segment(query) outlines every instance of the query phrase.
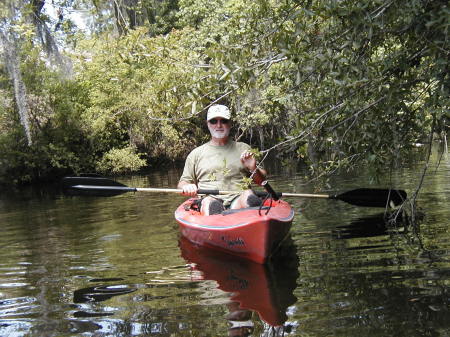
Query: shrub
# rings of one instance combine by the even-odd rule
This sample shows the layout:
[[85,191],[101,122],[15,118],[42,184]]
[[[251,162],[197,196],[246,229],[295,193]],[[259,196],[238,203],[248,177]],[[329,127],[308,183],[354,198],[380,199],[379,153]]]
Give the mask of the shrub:
[[132,146],[128,146],[120,149],[114,148],[106,152],[101,159],[97,162],[96,167],[97,171],[105,174],[110,173],[116,174],[127,173],[137,171],[146,166],[146,160],[142,159],[140,153],[136,153],[136,149]]

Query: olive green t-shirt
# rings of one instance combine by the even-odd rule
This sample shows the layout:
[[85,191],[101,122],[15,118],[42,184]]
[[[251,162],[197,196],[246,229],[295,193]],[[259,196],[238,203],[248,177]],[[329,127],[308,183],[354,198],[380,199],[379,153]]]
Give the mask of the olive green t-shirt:
[[[240,142],[230,141],[224,146],[217,146],[207,143],[194,149],[187,157],[183,173],[180,180],[196,184],[199,189],[213,189],[222,190],[241,191],[242,178],[248,175],[248,171],[240,161],[240,157],[243,152],[250,149],[250,145]],[[225,201],[232,199],[236,195],[223,197],[219,197]]]

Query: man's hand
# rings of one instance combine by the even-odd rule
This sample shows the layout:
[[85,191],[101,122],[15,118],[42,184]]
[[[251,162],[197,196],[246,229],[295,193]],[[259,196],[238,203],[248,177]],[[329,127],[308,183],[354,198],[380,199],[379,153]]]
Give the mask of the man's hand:
[[241,154],[240,159],[241,161],[244,166],[250,171],[254,171],[256,168],[256,160],[254,157],[253,153],[249,151],[245,151]]
[[178,184],[178,188],[183,190],[182,191],[181,194],[186,196],[195,197],[197,194],[198,189],[197,185],[185,182],[181,182]]
[[267,173],[264,169],[258,168],[257,170],[257,163],[255,158],[254,157],[253,153],[247,150],[242,153],[240,159],[242,163],[249,171],[254,182],[259,185],[266,179]]

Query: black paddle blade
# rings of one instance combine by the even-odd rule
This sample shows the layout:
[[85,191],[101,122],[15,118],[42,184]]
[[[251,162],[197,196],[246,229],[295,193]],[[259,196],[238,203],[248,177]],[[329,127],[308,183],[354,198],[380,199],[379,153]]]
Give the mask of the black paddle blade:
[[392,205],[397,206],[401,204],[405,201],[407,197],[407,193],[402,190],[386,189],[382,189],[360,188],[343,193],[338,195],[332,196],[329,198],[341,200],[350,204],[359,206],[374,207],[389,207]]
[[107,178],[99,177],[81,176],[79,177],[64,177],[62,180],[62,184],[63,192],[68,195],[75,196],[97,196],[104,197],[120,195],[120,194],[132,191],[135,191],[135,188],[131,188],[124,185],[113,180]]

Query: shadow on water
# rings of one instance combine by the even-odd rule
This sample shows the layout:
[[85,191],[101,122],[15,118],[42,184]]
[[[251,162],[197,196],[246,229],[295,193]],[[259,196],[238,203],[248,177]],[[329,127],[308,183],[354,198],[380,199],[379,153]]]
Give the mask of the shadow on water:
[[249,336],[253,331],[253,324],[250,320],[252,316],[252,312],[256,312],[262,320],[272,327],[281,327],[289,331],[289,326],[283,326],[288,317],[286,313],[289,306],[293,305],[297,300],[293,293],[297,285],[296,281],[299,275],[298,270],[299,261],[293,244],[286,243],[268,265],[262,265],[213,250],[195,245],[182,237],[179,242],[182,257],[191,265],[193,275],[199,280],[212,280],[217,282],[220,290],[230,293],[230,301],[227,305],[229,312],[226,318],[230,324],[228,336]]
[[[389,228],[387,224],[386,217],[386,213],[378,213],[373,215],[362,217],[352,221],[350,224],[342,226],[337,226],[332,232],[333,237],[337,239],[347,239],[356,238],[373,237],[388,234]],[[398,229],[403,228],[403,224],[398,222],[396,228]]]

